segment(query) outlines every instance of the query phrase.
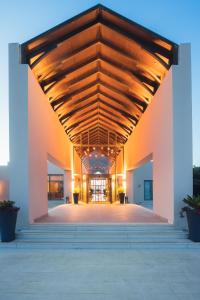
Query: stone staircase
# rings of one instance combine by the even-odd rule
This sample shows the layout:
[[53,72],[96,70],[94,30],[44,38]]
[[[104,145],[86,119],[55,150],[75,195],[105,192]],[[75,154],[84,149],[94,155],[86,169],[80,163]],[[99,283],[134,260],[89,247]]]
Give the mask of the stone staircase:
[[70,249],[158,249],[162,248],[167,249],[200,249],[200,243],[194,243],[187,239],[187,232],[177,229],[173,225],[163,224],[34,224],[26,227],[17,232],[16,239],[15,241],[8,243],[0,243],[0,248],[21,248]]

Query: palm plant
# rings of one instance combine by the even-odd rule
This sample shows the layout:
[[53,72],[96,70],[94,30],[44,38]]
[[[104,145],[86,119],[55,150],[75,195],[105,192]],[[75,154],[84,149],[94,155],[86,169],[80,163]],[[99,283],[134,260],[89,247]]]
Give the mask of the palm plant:
[[182,208],[180,214],[182,218],[184,216],[184,212],[187,212],[188,210],[192,210],[196,212],[198,214],[200,214],[200,195],[194,196],[196,195],[190,196],[188,195],[187,197],[183,199],[183,202],[188,205]]
[[6,200],[2,200],[4,201],[0,201],[0,209],[2,209],[13,208],[15,203],[14,201]]

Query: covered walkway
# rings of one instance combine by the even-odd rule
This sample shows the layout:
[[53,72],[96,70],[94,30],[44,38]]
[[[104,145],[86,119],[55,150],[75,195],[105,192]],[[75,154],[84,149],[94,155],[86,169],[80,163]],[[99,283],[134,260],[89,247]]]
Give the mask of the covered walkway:
[[167,223],[167,220],[155,214],[150,210],[135,204],[128,204],[124,205],[114,204],[97,204],[69,205],[63,204],[49,210],[48,215],[41,218],[37,220],[37,222],[44,223]]

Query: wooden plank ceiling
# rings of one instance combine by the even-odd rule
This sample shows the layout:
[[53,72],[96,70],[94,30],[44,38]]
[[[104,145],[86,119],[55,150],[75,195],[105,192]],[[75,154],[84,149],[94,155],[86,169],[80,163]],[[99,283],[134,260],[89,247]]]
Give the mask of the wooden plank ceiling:
[[44,33],[21,45],[22,53],[22,62],[29,64],[48,99],[70,139],[74,144],[91,145],[123,145],[131,134],[151,101],[166,73],[172,64],[177,64],[177,58],[178,46],[174,43],[147,29],[131,21],[101,5],[98,5],[92,8]]

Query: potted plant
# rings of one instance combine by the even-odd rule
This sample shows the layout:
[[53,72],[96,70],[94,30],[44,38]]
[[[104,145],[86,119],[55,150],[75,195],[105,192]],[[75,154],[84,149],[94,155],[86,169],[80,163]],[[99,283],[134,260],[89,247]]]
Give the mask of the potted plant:
[[74,191],[73,195],[74,203],[74,204],[78,204],[79,196],[79,188],[75,188]]
[[200,195],[196,195],[198,196],[188,196],[182,200],[182,201],[188,205],[186,206],[181,209],[181,214],[180,212],[181,217],[184,217],[184,213],[186,214],[187,218],[189,234],[189,239],[195,242],[200,242]]
[[15,202],[7,200],[3,200],[5,201],[0,201],[0,223],[1,237],[1,241],[4,242],[9,242],[14,240],[15,238],[15,232],[17,216],[19,209],[19,207],[14,206],[14,204]]
[[120,202],[120,204],[124,204],[125,202],[125,195],[123,187],[119,187],[118,190],[118,194]]

